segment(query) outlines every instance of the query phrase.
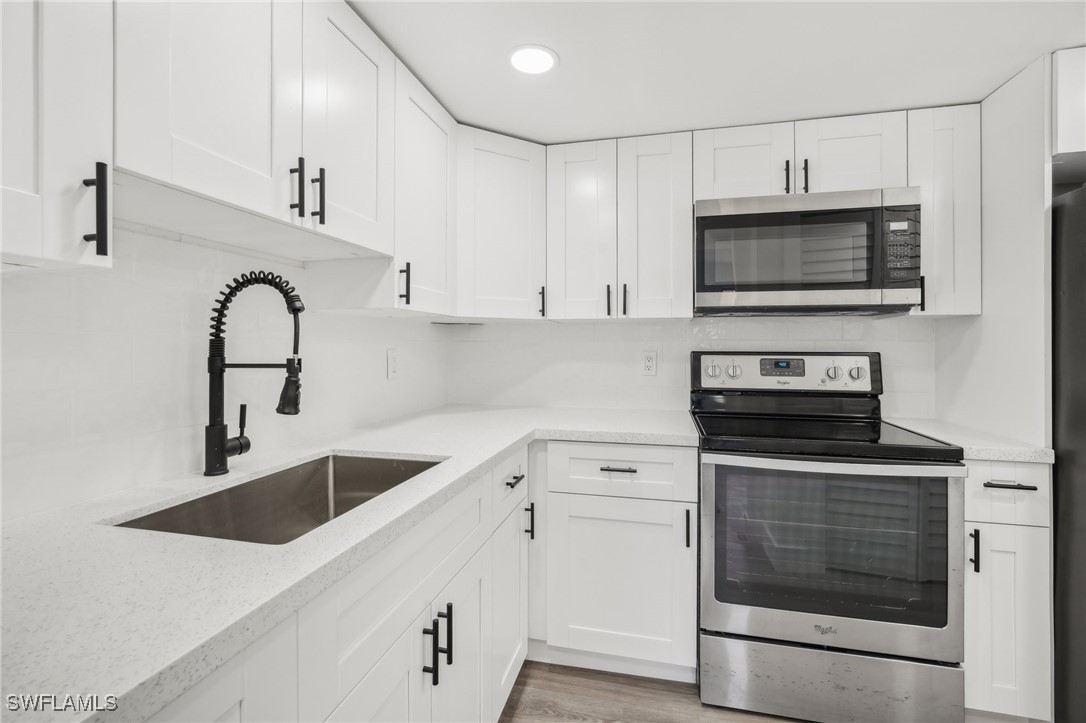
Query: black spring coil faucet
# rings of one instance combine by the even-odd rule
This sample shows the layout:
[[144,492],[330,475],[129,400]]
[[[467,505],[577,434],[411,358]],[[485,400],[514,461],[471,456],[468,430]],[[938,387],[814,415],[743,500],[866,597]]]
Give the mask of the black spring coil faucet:
[[[225,370],[231,368],[280,368],[286,370],[286,378],[276,410],[278,414],[293,415],[299,414],[301,393],[300,376],[302,361],[298,355],[300,334],[299,315],[304,310],[304,306],[294,287],[280,275],[262,271],[253,271],[234,278],[220,294],[213,309],[208,357],[209,389],[209,421],[205,429],[205,476],[217,476],[228,472],[227,457],[243,454],[250,450],[251,442],[245,435],[246,404],[241,405],[239,417],[239,436],[230,438],[224,416],[224,386]],[[230,303],[244,289],[257,285],[270,286],[281,293],[294,323],[292,355],[282,364],[226,363],[225,321]]]

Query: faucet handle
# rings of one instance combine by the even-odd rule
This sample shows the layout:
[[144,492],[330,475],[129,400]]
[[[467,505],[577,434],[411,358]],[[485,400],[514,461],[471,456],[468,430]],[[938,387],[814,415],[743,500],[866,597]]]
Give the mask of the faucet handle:
[[241,403],[239,411],[239,436],[243,437],[245,433],[247,410],[247,404]]

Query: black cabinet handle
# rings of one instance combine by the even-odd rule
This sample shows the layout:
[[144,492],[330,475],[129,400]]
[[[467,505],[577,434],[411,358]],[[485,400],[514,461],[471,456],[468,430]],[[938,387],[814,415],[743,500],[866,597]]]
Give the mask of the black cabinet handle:
[[628,291],[627,284],[624,282],[623,287],[622,313],[624,316],[628,315]]
[[920,291],[920,311],[926,311],[926,291],[925,276],[921,275],[919,279]]
[[790,160],[786,160],[784,168],[785,180],[785,193],[788,194],[790,193]]
[[411,262],[405,262],[405,268],[400,270],[399,273],[405,275],[405,292],[400,294],[399,293],[399,298],[404,300],[406,305],[410,305],[411,279]]
[[514,490],[519,483],[525,479],[525,474],[521,474],[513,477],[510,481],[506,481],[505,485]]
[[601,466],[600,469],[601,472],[613,472],[635,474],[639,471],[635,468],[629,467],[623,468],[607,466]]
[[541,299],[540,303],[541,305],[539,311],[541,317],[546,317],[546,305],[545,286],[542,286],[539,292],[540,298]]
[[611,285],[607,283],[606,288],[606,302],[607,316],[610,317],[612,313],[611,306]]
[[320,168],[318,177],[311,179],[311,183],[315,184],[319,184],[318,193],[318,210],[311,212],[311,216],[317,216],[319,225],[325,225],[325,168]]
[[432,674],[432,685],[436,687],[439,683],[440,651],[438,638],[439,636],[439,619],[435,617],[432,621],[432,627],[423,629],[423,634],[432,636],[431,646],[432,666],[423,666],[423,672]]
[[969,562],[973,564],[974,572],[980,573],[980,529],[975,528],[973,532],[969,534],[969,537],[973,538],[974,556],[975,557],[969,558]]
[[454,627],[453,618],[453,605],[450,601],[446,606],[446,611],[437,613],[438,618],[444,618],[447,620],[446,647],[438,647],[437,652],[446,654],[446,662],[450,667],[453,663],[453,631]]
[[1039,487],[1031,485],[1026,485],[1019,483],[1001,483],[990,481],[988,481],[982,484],[986,488],[1031,491],[1037,491]]
[[808,159],[805,158],[803,162],[803,175],[804,179],[803,192],[808,194],[809,190],[809,176]]
[[297,174],[298,178],[297,190],[298,196],[297,202],[289,204],[291,209],[297,209],[299,218],[306,218],[305,205],[305,190],[304,186],[305,176],[305,161],[304,157],[298,157],[298,162],[297,167],[289,169],[291,174]]
[[685,545],[688,549],[691,545],[691,514],[689,509],[685,509]]
[[95,222],[95,233],[83,235],[83,241],[96,243],[96,256],[108,256],[108,232],[109,224],[108,201],[108,168],[105,162],[95,162],[95,177],[90,179],[82,179],[83,186],[94,187],[96,191]]
[[524,511],[529,512],[530,519],[529,526],[524,532],[530,535],[530,539],[534,540],[535,530],[535,505],[533,501],[527,508],[524,508]]

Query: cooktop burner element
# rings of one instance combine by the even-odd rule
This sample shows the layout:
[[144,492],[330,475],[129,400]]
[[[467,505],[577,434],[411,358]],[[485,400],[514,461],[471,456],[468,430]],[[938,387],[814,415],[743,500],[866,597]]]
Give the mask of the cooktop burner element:
[[701,436],[701,449],[759,454],[873,458],[887,460],[961,462],[963,449],[882,421],[879,397],[882,391],[881,357],[878,353],[833,352],[763,353],[692,352],[691,412]]

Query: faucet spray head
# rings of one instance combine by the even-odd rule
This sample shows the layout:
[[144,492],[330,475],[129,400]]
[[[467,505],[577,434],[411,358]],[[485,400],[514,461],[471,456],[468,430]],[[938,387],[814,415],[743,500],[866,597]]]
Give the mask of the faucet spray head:
[[301,383],[300,384],[301,359],[294,357],[286,359],[287,373],[276,412],[283,415],[297,415],[300,411]]

